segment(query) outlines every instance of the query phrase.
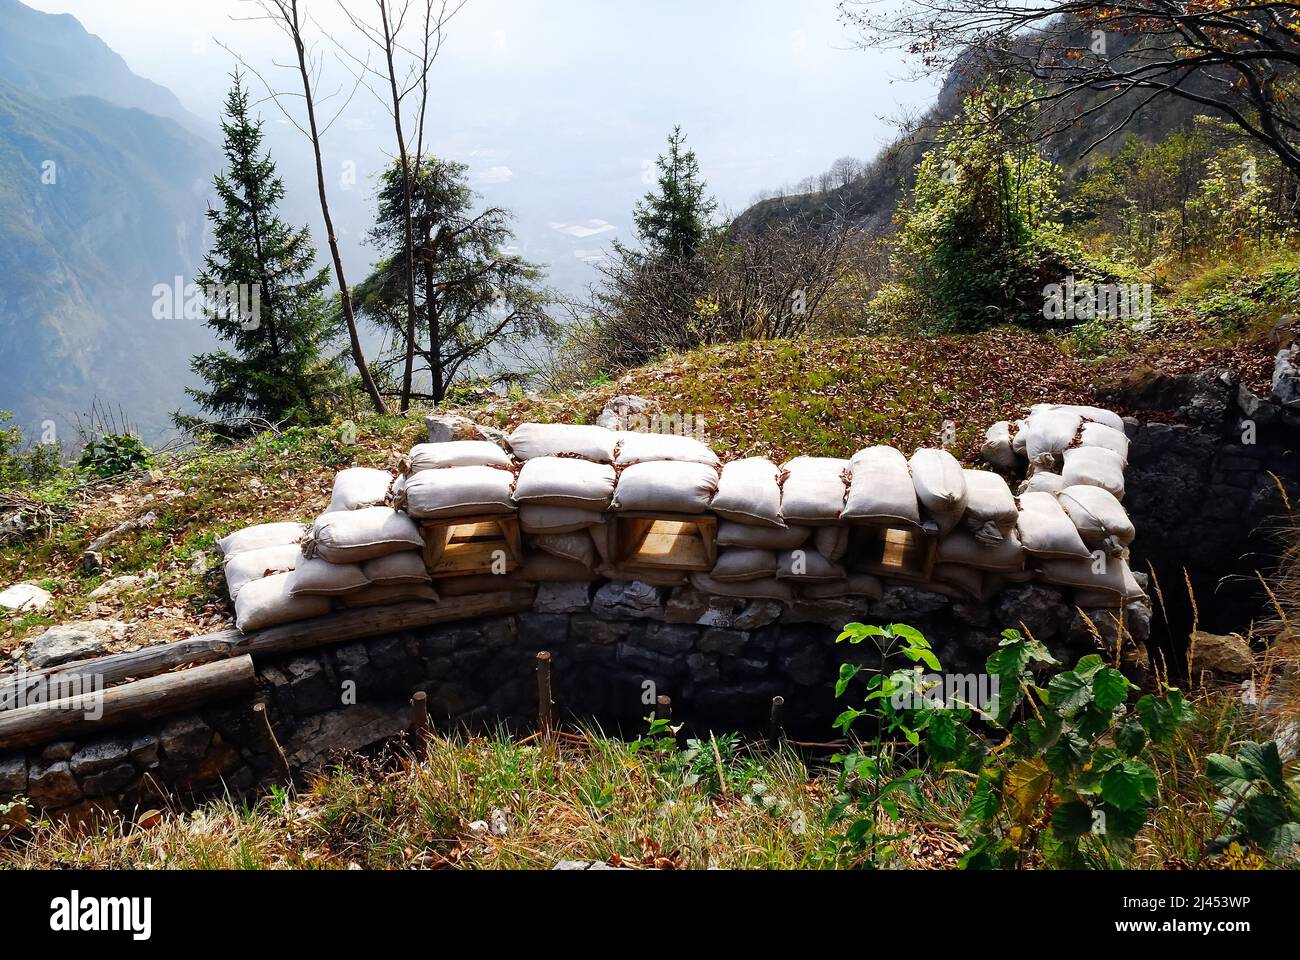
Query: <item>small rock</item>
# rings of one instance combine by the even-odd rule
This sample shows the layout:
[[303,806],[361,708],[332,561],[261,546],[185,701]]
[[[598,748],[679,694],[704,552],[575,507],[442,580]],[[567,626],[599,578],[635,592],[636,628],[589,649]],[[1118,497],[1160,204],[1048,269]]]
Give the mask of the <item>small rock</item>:
[[1298,353],[1297,348],[1288,348],[1279,352],[1275,357],[1272,387],[1272,398],[1283,406],[1293,408],[1300,403],[1300,369],[1297,365]]
[[102,584],[89,594],[89,599],[96,601],[115,597],[135,589],[145,583],[145,577],[128,575],[112,579]]
[[146,475],[146,482],[152,485],[158,485],[163,483],[165,479],[165,473],[160,469],[150,469]]
[[25,757],[20,754],[0,760],[0,799],[7,799],[25,793],[27,786],[27,762]]
[[590,608],[590,583],[540,583],[533,606],[534,612],[546,614],[567,614],[585,612]]
[[51,593],[34,584],[28,583],[19,583],[0,592],[0,607],[19,612],[39,612],[49,605],[53,598]]
[[1279,320],[1271,329],[1268,335],[1268,341],[1275,349],[1283,349],[1293,346],[1300,337],[1300,314],[1293,313],[1282,316]]
[[491,831],[494,836],[503,837],[509,833],[508,818],[505,810],[498,808],[493,808],[490,815],[491,827]]
[[482,438],[475,424],[467,418],[456,414],[433,414],[425,417],[430,443],[442,443],[463,440],[476,440]]
[[[613,398],[608,402],[596,420],[596,425],[615,430],[629,430],[640,426],[644,429],[639,417],[651,408],[652,403],[649,399],[638,396],[621,395]],[[636,422],[629,424],[636,417]]]
[[1193,633],[1190,640],[1188,660],[1193,671],[1209,670],[1215,673],[1231,676],[1249,675],[1254,669],[1254,658],[1246,640],[1237,634],[1217,635],[1198,630]]
[[87,551],[81,556],[80,565],[83,573],[88,576],[94,576],[99,574],[103,569],[103,562],[101,553],[91,551]]
[[623,583],[613,582],[607,583],[598,589],[592,602],[592,612],[600,618],[610,620],[633,620],[637,619],[662,620],[664,616],[663,601],[663,591],[659,588],[637,581]]
[[490,831],[490,825],[485,821],[481,820],[477,820],[470,823],[468,828],[471,835],[476,839],[480,839],[488,835]]
[[1238,385],[1238,392],[1237,403],[1245,417],[1260,424],[1271,423],[1277,419],[1280,411],[1276,405],[1254,394],[1243,382]]
[[784,607],[778,600],[751,600],[734,618],[729,625],[739,630],[755,630],[772,624],[781,618],[784,612]]
[[127,624],[116,620],[93,620],[53,627],[36,637],[25,646],[22,656],[33,668],[47,667],[100,656],[108,652],[110,645],[125,638]]
[[81,790],[70,770],[68,763],[63,761],[49,765],[32,767],[29,779],[28,794],[33,801],[43,807],[54,808],[67,806],[82,798]]

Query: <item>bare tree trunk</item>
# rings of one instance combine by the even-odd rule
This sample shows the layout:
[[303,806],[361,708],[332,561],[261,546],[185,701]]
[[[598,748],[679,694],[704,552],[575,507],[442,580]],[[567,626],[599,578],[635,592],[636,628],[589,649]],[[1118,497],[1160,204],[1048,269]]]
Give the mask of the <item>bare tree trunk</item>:
[[284,5],[284,0],[277,0],[277,4],[284,18],[295,47],[298,68],[302,81],[309,126],[309,135],[314,153],[320,204],[340,295],[343,315],[348,331],[353,360],[376,413],[387,414],[387,408],[369,370],[360,341],[349,287],[345,278],[341,256],[329,207],[323,163],[320,135],[316,119],[314,95],[299,18],[298,0],[288,0],[288,10]]

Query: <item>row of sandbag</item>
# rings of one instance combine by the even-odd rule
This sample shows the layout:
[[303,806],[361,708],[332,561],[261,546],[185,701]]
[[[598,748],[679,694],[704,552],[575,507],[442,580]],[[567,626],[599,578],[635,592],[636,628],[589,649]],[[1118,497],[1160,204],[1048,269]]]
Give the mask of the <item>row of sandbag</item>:
[[[407,515],[383,505],[344,509],[330,509],[309,526],[297,523],[272,523],[255,526],[230,535],[219,542],[227,586],[236,611],[236,624],[241,631],[250,631],[324,615],[339,606],[350,608],[377,606],[413,600],[437,601],[422,555],[423,541],[415,524]],[[335,483],[347,485],[349,471],[345,471]]]
[[1000,421],[988,429],[981,453],[985,460],[1008,471],[1019,472],[1027,463],[1028,476],[1021,492],[1058,492],[1067,487],[1087,484],[1105,489],[1121,500],[1124,496],[1129,444],[1122,419],[1114,412],[1088,406],[1040,404],[1031,407],[1028,416],[1016,421]]

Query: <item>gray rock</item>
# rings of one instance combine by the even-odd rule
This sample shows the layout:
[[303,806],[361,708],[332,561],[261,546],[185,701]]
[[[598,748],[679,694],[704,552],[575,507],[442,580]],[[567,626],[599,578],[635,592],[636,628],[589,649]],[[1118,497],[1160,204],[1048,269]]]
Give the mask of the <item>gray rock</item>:
[[1072,607],[1068,604],[1060,591],[1036,584],[1027,584],[1008,588],[997,597],[994,604],[994,612],[1003,628],[1022,629],[1027,628],[1038,641],[1046,643],[1061,637],[1068,629],[1075,615]]
[[137,771],[133,765],[126,763],[85,778],[82,783],[83,791],[86,796],[90,797],[114,795],[119,793],[130,785],[137,778]]
[[1288,408],[1295,408],[1300,402],[1300,369],[1297,365],[1297,360],[1300,360],[1300,351],[1293,347],[1279,351],[1275,358],[1272,385],[1272,399]]
[[131,744],[129,755],[131,759],[141,767],[146,769],[156,766],[158,762],[160,744],[158,738],[151,734],[145,734],[134,739]]
[[717,654],[727,656],[736,656],[741,654],[749,642],[749,633],[731,629],[715,628],[705,630],[699,641],[699,648],[702,653]]
[[596,424],[613,430],[621,430],[634,429],[642,425],[637,417],[648,412],[653,403],[646,398],[638,396],[621,395],[613,398],[607,403],[596,420]]
[[690,586],[681,586],[672,589],[668,598],[665,611],[665,621],[674,624],[698,623],[710,606],[709,597]]
[[625,639],[629,630],[628,623],[602,620],[592,615],[576,615],[570,619],[570,631],[572,639],[577,643],[587,643],[597,645],[613,645]]
[[41,758],[46,763],[57,762],[61,760],[69,760],[72,756],[76,749],[76,743],[72,741],[61,741],[47,745],[42,751]]
[[731,625],[737,630],[755,630],[773,624],[781,618],[784,612],[784,607],[779,601],[771,600],[751,600],[735,618]]
[[788,624],[818,624],[824,626],[838,634],[844,625],[851,622],[858,622],[866,618],[871,609],[871,602],[865,598],[851,598],[844,598],[819,600],[814,603],[797,603],[782,614],[782,622]]
[[[315,769],[339,751],[357,751],[396,736],[407,728],[409,707],[404,703],[385,708],[381,705],[359,705],[314,716],[296,725],[282,745],[293,768]],[[430,693],[430,712],[453,706],[466,708],[475,701],[468,697],[455,702],[448,684]]]
[[71,771],[67,762],[61,761],[53,764],[33,766],[29,772],[28,785],[28,796],[41,807],[56,808],[67,806],[82,798],[82,791]]
[[72,756],[69,762],[70,770],[80,779],[128,761],[130,752],[130,745],[117,739],[105,739],[82,746]]
[[476,425],[466,417],[455,414],[435,414],[424,417],[430,443],[443,443],[460,440],[474,440],[483,439]]
[[880,601],[876,603],[872,609],[872,618],[881,621],[906,623],[935,614],[950,606],[951,601],[950,597],[902,584],[887,587]]
[[609,620],[664,620],[664,590],[639,581],[623,583],[609,582],[598,589],[592,602],[592,612],[598,617]]
[[1280,412],[1277,406],[1268,400],[1257,396],[1243,383],[1238,385],[1237,403],[1244,416],[1258,424],[1270,424],[1278,419]]
[[0,758],[0,799],[5,799],[24,794],[27,788],[28,774],[27,762],[25,756],[18,754]]
[[1190,640],[1188,658],[1192,670],[1197,673],[1206,670],[1228,676],[1249,676],[1255,668],[1254,658],[1248,642],[1238,634],[1218,635],[1198,630],[1193,633]]
[[570,619],[567,615],[555,613],[536,613],[526,612],[518,615],[520,634],[525,644],[534,649],[541,650],[562,650],[568,640]]
[[50,628],[29,642],[23,649],[22,656],[33,668],[42,668],[100,656],[108,652],[111,644],[124,639],[128,627],[124,622],[113,620],[95,620],[68,624]]
[[22,612],[39,612],[49,605],[53,598],[51,593],[34,584],[26,583],[21,583],[12,586],[0,592],[0,607],[10,610]]
[[538,587],[533,607],[535,612],[543,614],[567,614],[584,612],[590,608],[590,583],[540,583]]
[[551,870],[577,871],[627,870],[631,868],[615,867],[599,861],[576,861],[564,860],[557,863]]
[[793,653],[781,658],[781,667],[795,684],[813,686],[834,681],[833,671],[830,667],[826,649],[814,644],[805,644]]
[[186,717],[171,722],[160,732],[159,745],[169,761],[184,761],[197,760],[205,754],[212,739],[212,731],[203,721],[196,717]]
[[646,648],[660,653],[682,653],[694,649],[699,635],[696,627],[687,625],[676,625],[653,623],[646,630],[643,642]]
[[127,575],[111,579],[102,584],[89,594],[89,600],[101,600],[115,597],[135,589],[146,583],[146,578],[142,576]]

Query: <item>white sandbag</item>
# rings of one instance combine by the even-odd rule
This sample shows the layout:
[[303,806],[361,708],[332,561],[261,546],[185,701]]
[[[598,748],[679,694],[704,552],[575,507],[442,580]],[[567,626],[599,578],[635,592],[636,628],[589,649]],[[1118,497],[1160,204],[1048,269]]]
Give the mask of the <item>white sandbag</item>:
[[322,596],[291,596],[289,582],[294,573],[283,573],[249,582],[244,586],[235,602],[237,628],[245,633],[293,622],[312,619],[328,614],[333,607],[330,598]]
[[981,457],[988,463],[1009,471],[1018,470],[1018,459],[1013,448],[1009,421],[999,421],[988,428],[980,452]]
[[812,583],[802,583],[797,589],[798,598],[805,601],[839,599],[850,597],[861,597],[876,601],[883,597],[884,585],[880,579],[870,574],[850,574],[843,579]]
[[469,466],[487,466],[503,468],[512,468],[513,459],[498,444],[484,440],[464,440],[439,443],[419,444],[412,449],[404,465],[404,473],[409,476],[425,470]]
[[275,546],[241,552],[232,556],[223,563],[223,570],[231,600],[236,600],[241,589],[250,582],[294,570],[302,555],[300,546],[296,543],[280,546]]
[[1018,494],[1022,496],[1027,493],[1041,492],[1056,495],[1065,489],[1066,485],[1064,479],[1058,474],[1045,470],[1034,470],[1025,481],[1020,484]]
[[390,554],[423,549],[423,541],[416,523],[408,516],[388,507],[374,507],[353,511],[343,511],[324,514],[316,522],[302,545],[306,557],[318,557],[331,563],[360,563]]
[[847,460],[819,457],[796,457],[784,465],[785,477],[782,487],[782,516],[787,523],[814,526],[839,524],[847,493],[847,480],[850,464]]
[[614,497],[614,509],[623,512],[639,512],[699,514],[707,510],[717,490],[718,473],[709,465],[679,461],[654,461],[635,464],[623,469],[619,476]]
[[1089,547],[1102,549],[1112,556],[1126,556],[1126,549],[1135,539],[1136,531],[1121,503],[1107,490],[1094,486],[1080,485],[1066,488],[1058,497],[1059,502],[1079,531],[1081,538]]
[[729,463],[722,469],[717,491],[710,509],[724,519],[738,523],[777,527],[785,526],[781,510],[781,483],[782,473],[779,467],[766,458],[747,458]]
[[772,550],[787,550],[797,548],[809,540],[812,530],[807,527],[793,526],[781,528],[752,526],[723,520],[719,523],[715,539],[718,546]]
[[627,569],[613,565],[603,565],[597,569],[597,577],[617,583],[642,583],[657,587],[674,588],[686,585],[688,581],[688,575],[682,571],[660,570],[655,571]]
[[1124,462],[1114,451],[1099,447],[1077,447],[1066,451],[1061,475],[1067,486],[1083,485],[1096,486],[1108,491],[1121,501],[1125,495]]
[[706,464],[716,469],[721,465],[718,457],[707,445],[692,437],[670,434],[661,434],[624,431],[614,431],[617,445],[614,462],[620,466],[628,466],[636,463],[660,460],[671,460]]
[[968,496],[963,468],[952,454],[940,449],[923,449],[917,451],[909,461],[916,496],[938,525],[941,533],[947,533],[957,526],[967,506]]
[[558,558],[571,561],[593,570],[597,564],[595,545],[590,534],[585,531],[579,531],[574,533],[534,536],[529,538],[529,546]]
[[573,458],[542,457],[528,460],[520,471],[514,493],[516,503],[555,507],[566,507],[599,512],[607,510],[614,494],[616,475],[614,466]]
[[1015,529],[1019,512],[1009,487],[1004,479],[995,473],[968,469],[964,471],[967,493],[967,506],[961,522],[977,539],[987,542],[995,542],[1004,538]]
[[607,523],[607,515],[599,512],[569,507],[558,507],[521,504],[519,510],[520,526],[525,533],[538,534],[559,534],[570,533]]
[[1026,423],[1025,419],[1012,421],[1009,430],[1011,437],[1011,444],[1013,452],[1019,457],[1027,457],[1027,442]]
[[420,552],[401,552],[367,561],[362,566],[362,571],[368,581],[375,586],[391,586],[411,584],[424,584],[430,582],[430,576]]
[[1039,576],[1043,582],[1091,592],[1116,594],[1126,601],[1146,599],[1146,595],[1131,572],[1129,565],[1125,560],[1098,555],[1085,560],[1046,560],[1042,562]]
[[611,463],[614,457],[617,440],[614,432],[600,426],[527,423],[520,426],[509,436],[509,442],[515,456],[520,460],[526,461],[540,457],[561,456],[572,456],[600,463]]
[[593,580],[593,570],[583,563],[559,557],[541,550],[526,550],[519,574],[521,578],[532,583],[589,582]]
[[891,447],[878,446],[859,451],[851,461],[851,482],[846,504],[842,512],[842,520],[855,523],[921,524],[917,495],[907,460],[901,452]]
[[947,564],[957,564],[985,571],[1014,573],[1024,569],[1025,552],[1014,529],[1000,541],[982,542],[968,532],[959,528],[939,541],[936,557],[939,562]]
[[697,590],[707,595],[743,599],[770,599],[792,604],[794,600],[794,592],[791,585],[774,578],[741,582],[722,582],[702,573],[692,573],[690,577],[690,584]]
[[774,577],[777,571],[777,555],[773,550],[741,549],[722,549],[710,574],[716,580],[727,582],[741,582]]
[[308,528],[301,523],[287,522],[256,525],[233,533],[217,541],[216,546],[224,558],[230,558],[242,552],[300,543],[306,534]]
[[823,582],[843,579],[847,575],[843,565],[832,562],[815,550],[799,548],[794,550],[782,552],[778,556],[778,567],[776,575],[779,580],[793,580],[803,582]]
[[423,471],[409,478],[406,485],[404,508],[412,518],[425,520],[507,514],[515,510],[512,493],[515,477],[511,471],[490,467],[469,466]]
[[388,500],[393,477],[388,471],[369,468],[351,468],[338,472],[334,481],[331,500],[327,512],[363,509],[369,507],[384,505]]
[[1076,414],[1087,420],[1100,423],[1122,432],[1124,431],[1124,421],[1117,413],[1094,406],[1061,404],[1036,404],[1030,408],[1030,415],[1044,411],[1064,411]]
[[983,574],[977,570],[957,564],[940,564],[935,565],[931,576],[934,581],[956,589],[967,598],[977,601],[983,599],[985,586]]
[[1021,511],[1017,526],[1018,536],[1026,551],[1040,558],[1086,558],[1091,556],[1091,552],[1081,538],[1074,524],[1059,503],[1056,497],[1047,493],[1027,493],[1020,497]]
[[845,526],[816,527],[814,534],[813,545],[817,552],[832,562],[839,562],[847,555],[850,545],[851,529]]
[[391,585],[375,585],[343,598],[344,606],[348,608],[364,608],[414,602],[436,603],[440,597],[430,584],[393,584]]
[[1079,446],[1092,447],[1099,447],[1113,451],[1127,464],[1130,444],[1126,434],[1103,424],[1089,422],[1084,423],[1079,442]]
[[291,596],[341,596],[364,589],[370,585],[360,564],[333,564],[317,557],[300,561],[290,576],[289,589]]
[[1064,451],[1073,444],[1082,424],[1082,418],[1076,413],[1065,410],[1055,409],[1040,411],[1030,416],[1025,425],[1026,443],[1026,455],[1031,465],[1050,468],[1057,463]]

